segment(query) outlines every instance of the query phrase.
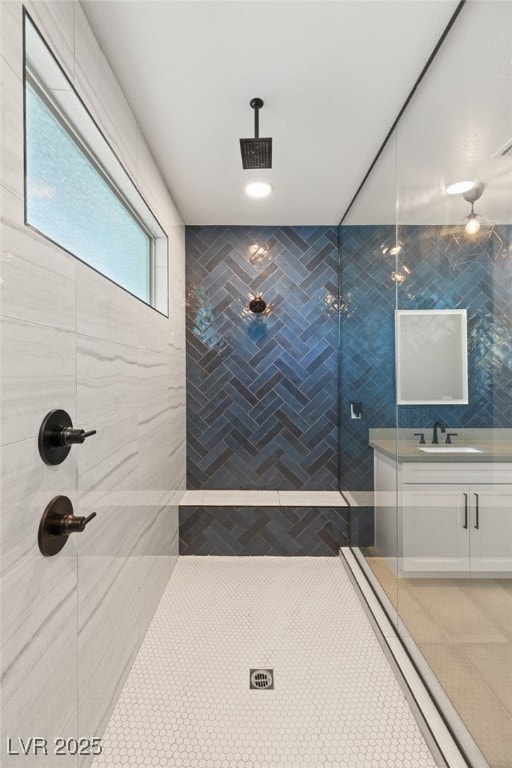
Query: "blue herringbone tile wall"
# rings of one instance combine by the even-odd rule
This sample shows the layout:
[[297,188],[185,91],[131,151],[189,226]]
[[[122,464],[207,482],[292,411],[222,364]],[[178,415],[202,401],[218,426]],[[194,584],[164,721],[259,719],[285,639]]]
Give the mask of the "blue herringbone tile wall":
[[[395,284],[390,277],[392,260],[382,251],[395,245],[395,229],[391,226],[342,226],[340,230],[341,267],[340,275],[340,472],[342,489],[348,490],[364,490],[373,488],[373,453],[368,444],[370,427],[395,427],[394,363],[394,334]],[[363,414],[360,420],[350,419],[350,405],[351,401],[363,401]]]
[[[190,226],[186,228],[187,258],[187,488],[300,489],[338,489],[338,334],[337,311],[338,271],[338,229],[334,227],[262,227]],[[260,292],[268,305],[266,313],[255,315],[247,309],[251,297]]]
[[317,556],[336,555],[340,546],[347,546],[349,537],[349,512],[348,508],[294,507],[179,507],[180,555],[232,555]]
[[[460,227],[422,226],[404,226],[399,229],[399,270],[403,281],[397,284],[392,275],[395,270],[395,259],[388,251],[396,245],[394,226],[345,226],[340,229],[341,271],[340,311],[341,317],[340,359],[341,373],[341,468],[342,488],[349,490],[371,490],[373,486],[373,453],[368,444],[368,429],[374,427],[429,427],[439,418],[452,427],[512,427],[512,226],[499,226],[492,235],[484,233],[472,242],[460,237]],[[398,309],[468,308],[468,349],[469,405],[460,406],[395,406],[394,347],[394,321],[395,295]],[[349,414],[350,401],[363,401],[363,419],[351,420]]]

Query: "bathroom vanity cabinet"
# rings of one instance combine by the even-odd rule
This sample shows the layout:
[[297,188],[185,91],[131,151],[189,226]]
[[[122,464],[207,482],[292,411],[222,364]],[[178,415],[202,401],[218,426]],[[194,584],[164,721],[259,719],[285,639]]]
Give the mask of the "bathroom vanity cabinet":
[[[512,573],[512,463],[397,461],[375,449],[375,516],[376,546],[384,556],[398,556],[399,569],[402,574],[454,573],[479,574],[490,573],[499,574]],[[392,502],[393,496],[398,499],[398,517]]]

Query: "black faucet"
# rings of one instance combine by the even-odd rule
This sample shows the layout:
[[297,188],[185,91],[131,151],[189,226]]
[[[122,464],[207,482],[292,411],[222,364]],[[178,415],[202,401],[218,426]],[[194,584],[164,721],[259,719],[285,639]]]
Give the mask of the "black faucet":
[[432,443],[435,444],[439,444],[437,429],[440,428],[441,432],[441,433],[445,433],[446,429],[445,424],[440,421],[436,421],[433,426],[433,436]]

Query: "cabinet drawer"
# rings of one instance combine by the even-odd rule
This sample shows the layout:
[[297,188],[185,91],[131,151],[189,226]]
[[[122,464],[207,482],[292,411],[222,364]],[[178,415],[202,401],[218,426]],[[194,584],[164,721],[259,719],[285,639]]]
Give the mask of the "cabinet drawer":
[[461,483],[512,483],[512,464],[508,463],[459,462],[406,462],[402,464],[402,483],[434,483],[438,484]]

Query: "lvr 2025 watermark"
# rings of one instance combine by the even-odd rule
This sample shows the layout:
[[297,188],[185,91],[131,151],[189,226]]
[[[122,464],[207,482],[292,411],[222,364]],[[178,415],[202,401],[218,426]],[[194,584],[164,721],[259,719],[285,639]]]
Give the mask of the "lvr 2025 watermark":
[[60,756],[73,755],[98,755],[102,753],[101,738],[97,737],[89,738],[66,738],[58,737],[52,740],[41,737],[34,736],[24,737],[7,737],[7,755],[12,756],[26,756],[30,755],[39,756],[50,755]]

